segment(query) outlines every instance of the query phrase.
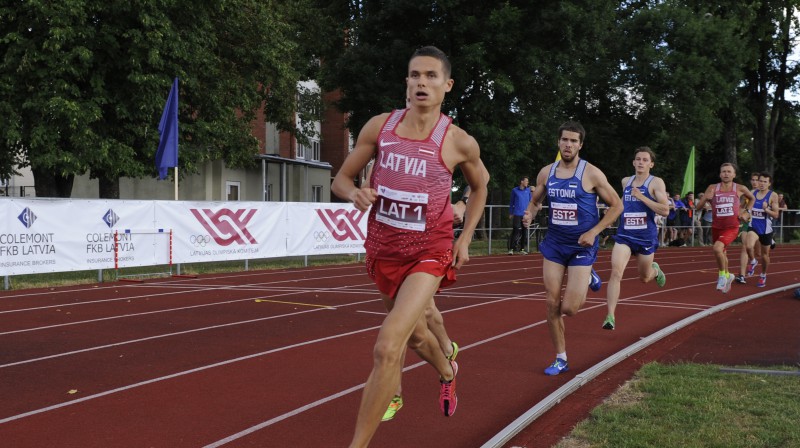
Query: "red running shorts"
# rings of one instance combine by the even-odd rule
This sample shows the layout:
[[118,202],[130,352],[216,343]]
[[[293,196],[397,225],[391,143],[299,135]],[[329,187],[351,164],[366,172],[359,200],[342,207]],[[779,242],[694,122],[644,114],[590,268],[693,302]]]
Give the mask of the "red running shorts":
[[712,227],[712,241],[719,241],[724,244],[725,248],[729,245],[735,240],[738,235],[738,227],[729,228],[725,229],[718,229]]
[[366,258],[367,273],[377,286],[380,292],[394,299],[401,285],[409,275],[418,272],[422,272],[441,278],[440,289],[453,284],[456,280],[456,273],[452,265],[453,258],[452,249],[444,252],[424,255],[416,260],[395,261],[391,260]]

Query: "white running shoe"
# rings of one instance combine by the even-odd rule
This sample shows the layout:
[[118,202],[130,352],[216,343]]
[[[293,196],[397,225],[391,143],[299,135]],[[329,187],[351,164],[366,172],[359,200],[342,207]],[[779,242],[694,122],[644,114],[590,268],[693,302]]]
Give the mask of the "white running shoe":
[[728,275],[726,279],[725,280],[725,284],[722,290],[720,290],[724,293],[728,293],[730,290],[734,279],[734,275],[730,273],[728,273]]
[[716,287],[717,290],[721,291],[724,289],[727,279],[727,277],[723,275],[721,275],[718,277],[718,281]]

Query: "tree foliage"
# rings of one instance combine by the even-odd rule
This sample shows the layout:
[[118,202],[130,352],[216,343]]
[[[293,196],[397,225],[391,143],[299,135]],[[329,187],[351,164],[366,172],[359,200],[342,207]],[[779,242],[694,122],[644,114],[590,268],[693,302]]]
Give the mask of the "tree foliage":
[[783,128],[794,132],[799,111],[784,93],[798,87],[798,64],[788,55],[797,45],[799,0],[758,0],[709,4],[698,0],[571,0],[507,1],[459,0],[232,0],[221,2],[174,0],[107,2],[96,0],[5,0],[0,8],[0,177],[8,177],[16,165],[33,167],[39,196],[68,195],[72,177],[86,172],[101,180],[101,196],[112,197],[118,177],[154,176],[153,156],[158,142],[157,124],[173,77],[180,77],[181,173],[195,172],[206,160],[223,159],[232,167],[252,164],[257,143],[249,131],[254,112],[264,104],[268,120],[294,133],[293,114],[317,111],[319,98],[302,94],[304,110],[296,110],[297,80],[317,78],[325,89],[342,91],[339,107],[350,114],[350,129],[356,133],[371,116],[403,106],[408,58],[421,45],[436,45],[451,57],[455,87],[445,100],[444,111],[478,140],[492,179],[494,204],[502,202],[521,175],[534,176],[556,156],[556,127],[567,119],[581,120],[588,132],[582,155],[605,171],[612,182],[631,173],[631,153],[637,146],[651,146],[658,155],[655,173],[665,179],[670,190],[680,189],[688,153],[693,145],[698,152],[698,188],[716,180],[720,162],[737,162],[743,171],[776,168],[776,185],[790,181],[774,163],[787,157]]
[[[496,192],[492,200],[498,203],[521,175],[535,176],[539,168],[552,161],[556,153],[556,128],[567,119],[581,120],[588,132],[582,156],[603,169],[616,188],[616,180],[631,173],[632,150],[640,146],[651,146],[659,156],[654,173],[664,177],[670,190],[679,190],[691,146],[697,147],[699,166],[709,167],[698,176],[698,189],[717,178],[719,163],[738,160],[758,165],[749,139],[743,136],[752,120],[743,90],[748,72],[760,62],[753,42],[762,41],[783,49],[777,11],[797,11],[796,0],[713,4],[691,0],[646,1],[588,1],[488,2],[469,0],[447,0],[433,4],[420,0],[365,0],[339,2],[340,8],[347,8],[344,45],[327,55],[322,75],[325,86],[340,88],[344,95],[339,107],[351,113],[351,128],[355,133],[371,116],[402,105],[403,83],[407,62],[414,49],[424,45],[436,45],[450,56],[456,85],[444,103],[444,110],[479,141]],[[796,66],[779,67],[780,51],[767,53],[772,80],[784,73],[785,89],[797,84]],[[766,2],[773,14],[759,16],[756,11]],[[754,36],[754,26],[773,32]],[[778,85],[770,80],[768,91]]]
[[88,172],[111,189],[100,192],[103,197],[114,197],[113,186],[121,176],[138,177],[155,175],[154,156],[159,137],[157,126],[174,76],[180,78],[180,162],[183,172],[194,172],[205,160],[224,159],[230,167],[250,165],[257,150],[256,140],[250,135],[250,123],[259,107],[265,103],[269,120],[291,130],[296,83],[309,60],[301,60],[290,19],[297,13],[281,2],[250,0],[215,2],[175,0],[112,2],[97,0],[66,0],[58,2],[39,0],[6,1],[0,9],[0,85],[3,93],[0,104],[4,119],[0,124],[1,175],[8,178],[12,165],[31,166],[36,179],[37,196],[69,196],[73,176]]

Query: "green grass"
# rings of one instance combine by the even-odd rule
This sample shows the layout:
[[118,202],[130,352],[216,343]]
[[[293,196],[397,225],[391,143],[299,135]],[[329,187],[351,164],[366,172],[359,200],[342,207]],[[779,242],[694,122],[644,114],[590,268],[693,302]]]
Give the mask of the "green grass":
[[[634,447],[638,448],[687,447],[715,447],[726,448],[749,447],[800,447],[800,376],[782,376],[759,374],[721,373],[716,365],[678,364],[667,365],[652,363],[643,367],[630,382],[625,385],[602,405],[593,410],[590,418],[580,423],[569,437],[558,444],[557,448],[586,447]],[[770,370],[798,370],[785,367],[774,367]]]

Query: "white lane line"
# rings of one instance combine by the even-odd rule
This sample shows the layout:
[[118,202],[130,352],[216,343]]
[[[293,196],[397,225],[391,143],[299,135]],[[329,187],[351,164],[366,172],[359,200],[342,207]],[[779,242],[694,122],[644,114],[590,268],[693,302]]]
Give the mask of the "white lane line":
[[[324,337],[280,347],[207,365],[147,380],[80,398],[4,418],[0,420],[0,424],[2,424],[80,403],[151,384],[235,363],[296,348],[349,336],[380,329],[380,326],[372,326],[366,328]],[[477,307],[515,299],[515,296],[507,299],[466,306],[465,308]],[[319,309],[308,311],[320,311]],[[522,331],[519,329],[512,332]],[[453,309],[448,311],[457,311]]]

